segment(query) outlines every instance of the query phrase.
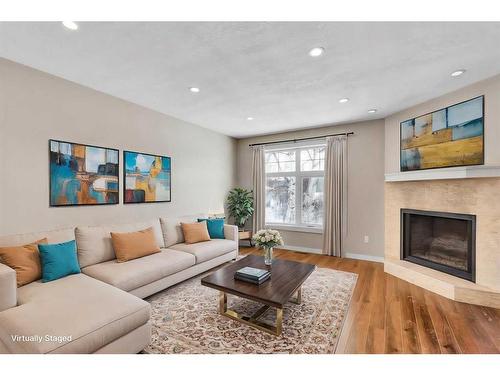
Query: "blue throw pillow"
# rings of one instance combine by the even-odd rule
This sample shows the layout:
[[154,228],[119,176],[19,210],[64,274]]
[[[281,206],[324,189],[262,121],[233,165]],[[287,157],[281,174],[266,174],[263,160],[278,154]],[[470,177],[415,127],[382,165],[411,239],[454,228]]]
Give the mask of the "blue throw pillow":
[[68,275],[81,273],[77,256],[76,243],[74,239],[73,241],[55,244],[39,244],[38,247],[40,255],[42,274],[42,282],[47,282],[59,279]]
[[199,222],[207,221],[207,228],[211,239],[224,239],[224,219],[222,218],[215,218],[213,219],[198,219],[198,223]]

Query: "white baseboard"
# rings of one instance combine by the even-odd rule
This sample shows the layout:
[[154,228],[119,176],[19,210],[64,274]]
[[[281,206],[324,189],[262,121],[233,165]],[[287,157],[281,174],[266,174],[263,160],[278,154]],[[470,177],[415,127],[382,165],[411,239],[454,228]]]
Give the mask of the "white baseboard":
[[365,260],[370,261],[383,263],[384,261],[384,257],[368,255],[355,253],[345,253],[344,256],[346,258],[354,259]]
[[294,251],[298,251],[301,252],[317,254],[322,254],[322,250],[317,248],[310,248],[308,247],[296,246],[285,245],[278,248],[288,250]]
[[[383,263],[384,261],[384,257],[368,255],[355,253],[345,253],[344,256],[346,258],[364,260]],[[305,247],[299,246],[283,245],[285,246],[280,246],[280,249],[309,253],[318,254],[323,254],[322,249]]]

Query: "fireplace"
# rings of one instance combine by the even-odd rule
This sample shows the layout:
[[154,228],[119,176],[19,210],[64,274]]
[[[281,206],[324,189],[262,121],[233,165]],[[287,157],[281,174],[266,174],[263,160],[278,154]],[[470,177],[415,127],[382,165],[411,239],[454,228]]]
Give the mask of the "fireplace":
[[447,273],[470,281],[475,282],[475,246],[476,216],[464,214],[415,210],[409,209],[401,209],[401,259]]

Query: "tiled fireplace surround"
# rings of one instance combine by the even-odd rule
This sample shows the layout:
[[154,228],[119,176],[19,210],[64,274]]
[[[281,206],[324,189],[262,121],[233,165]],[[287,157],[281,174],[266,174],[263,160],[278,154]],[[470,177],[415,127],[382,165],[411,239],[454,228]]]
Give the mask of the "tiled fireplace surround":
[[[385,271],[391,274],[449,298],[459,301],[500,308],[500,178],[467,178],[462,179],[390,182],[385,182]],[[400,208],[470,214],[474,214],[477,218],[476,243],[476,283],[469,282],[422,266],[400,260]]]

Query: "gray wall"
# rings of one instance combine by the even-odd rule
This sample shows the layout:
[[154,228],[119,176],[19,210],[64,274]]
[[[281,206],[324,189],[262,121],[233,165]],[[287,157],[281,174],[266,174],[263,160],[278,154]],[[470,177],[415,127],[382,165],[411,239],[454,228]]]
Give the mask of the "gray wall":
[[[356,135],[349,137],[349,151],[348,198],[349,222],[346,252],[366,256],[383,256],[383,183],[384,161],[384,120],[327,127],[247,139],[236,141],[231,138],[18,64],[0,58],[0,172],[2,177],[0,187],[0,234],[15,233],[90,224],[127,222],[152,218],[220,210],[229,189],[235,185],[251,187],[251,159],[248,144],[258,141],[321,135],[352,130]],[[48,208],[48,142],[50,138],[151,153],[172,156],[172,203],[78,207]],[[308,248],[321,248],[321,235],[301,232],[283,232],[287,245]],[[368,244],[363,241],[365,234],[371,238]]]
[[[169,216],[220,210],[229,189],[235,185],[236,140],[228,137],[44,73],[0,58],[0,234],[15,233],[66,227],[78,225],[123,222],[149,219],[161,216]],[[120,149],[120,161],[123,149],[172,156],[172,203],[100,206],[49,208],[48,153],[48,141],[51,138]]]
[[[348,234],[346,240],[345,251],[348,256],[384,257],[384,251],[384,120],[378,120],[365,122],[339,125],[243,139],[238,141],[238,164],[237,181],[240,186],[251,188],[252,183],[251,178],[251,151],[248,145],[252,143],[324,135],[352,130],[355,134],[349,137],[348,144]],[[284,237],[285,245],[295,247],[304,247],[322,249],[322,234],[285,231],[281,231]],[[364,235],[369,236],[369,243],[364,242]]]

